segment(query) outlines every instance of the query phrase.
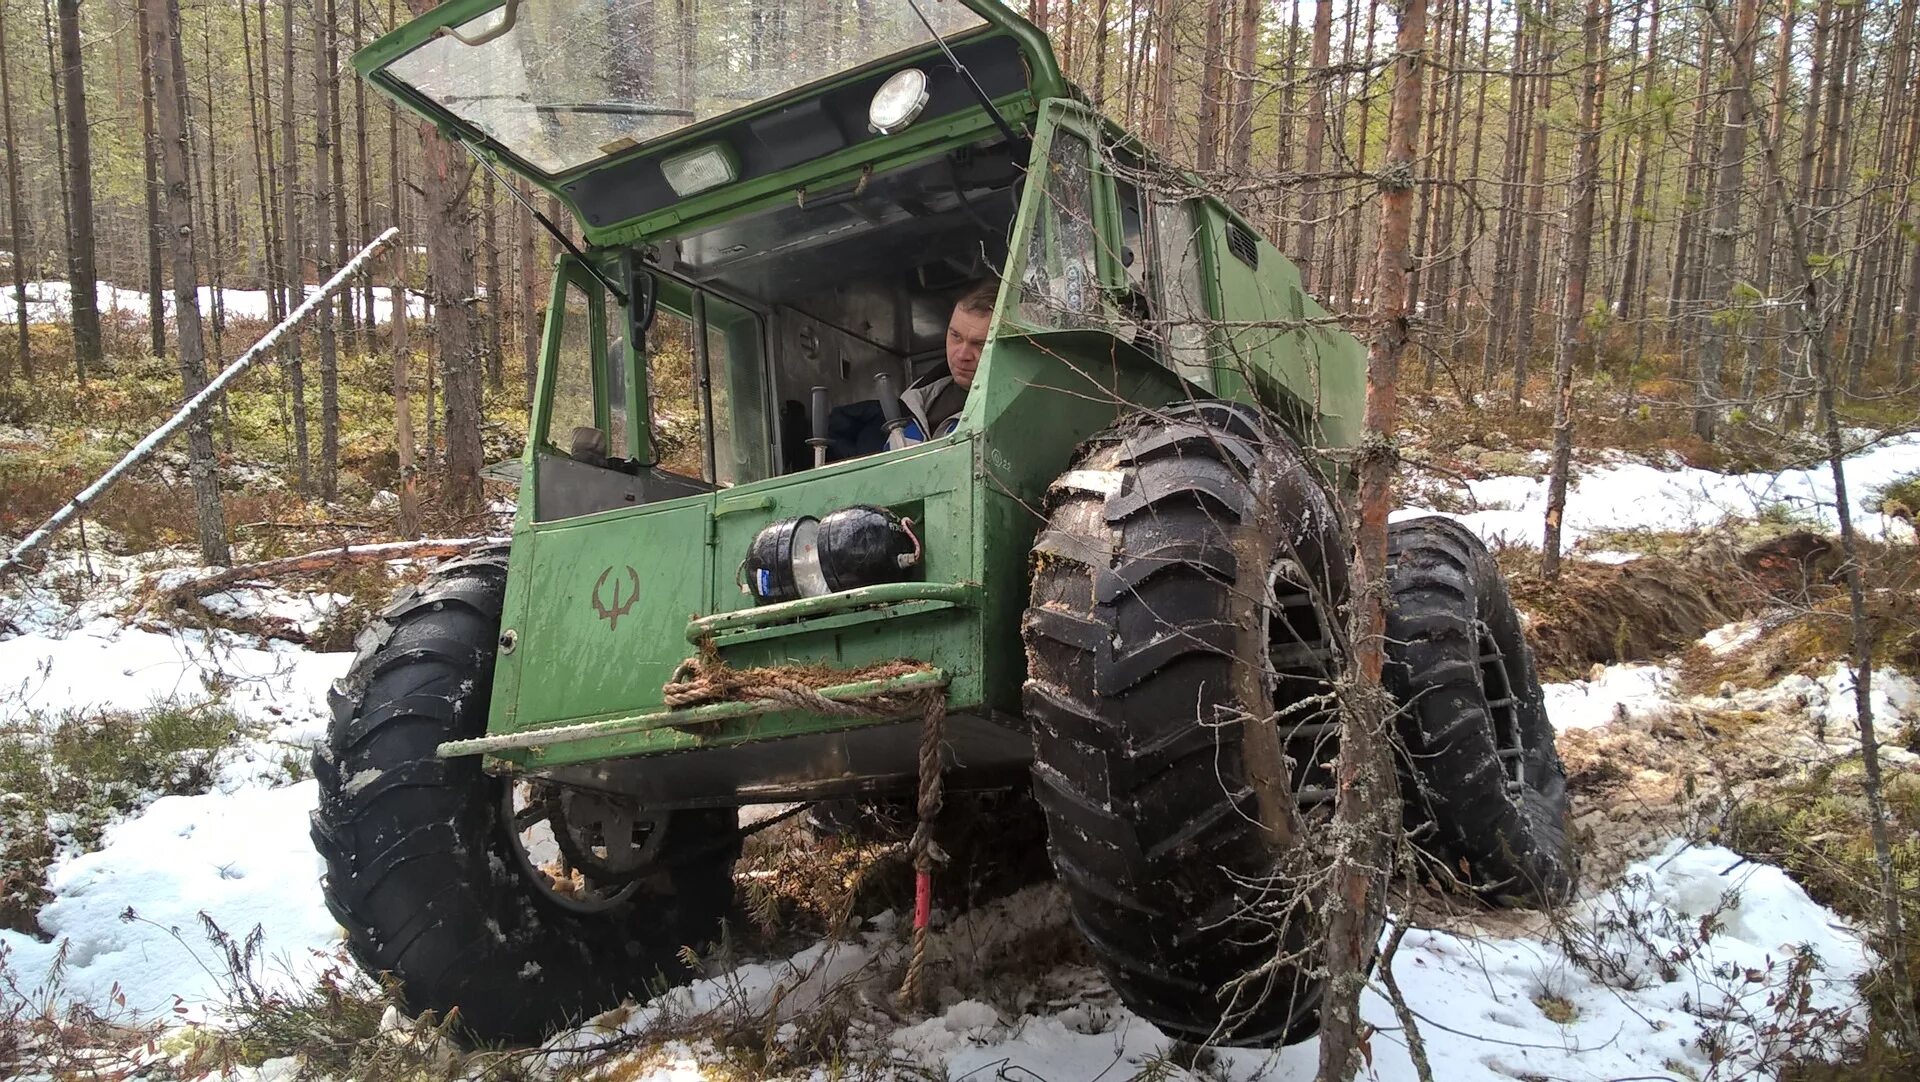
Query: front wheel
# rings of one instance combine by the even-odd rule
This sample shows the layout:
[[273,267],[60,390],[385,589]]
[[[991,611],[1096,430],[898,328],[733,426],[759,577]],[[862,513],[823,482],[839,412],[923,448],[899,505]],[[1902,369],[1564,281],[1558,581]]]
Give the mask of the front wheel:
[[[1047,816],[1051,854],[1079,929],[1126,1006],[1170,1035],[1198,1043],[1268,1045],[1305,1039],[1316,1030],[1322,990],[1307,845],[1330,811],[1338,722],[1327,706],[1330,677],[1340,666],[1332,626],[1348,586],[1345,543],[1329,500],[1296,446],[1255,412],[1228,403],[1198,403],[1133,418],[1089,441],[1048,492],[1048,523],[1035,542],[1030,606],[1022,623],[1030,670],[1023,697],[1034,740],[1034,790]],[[1288,794],[1304,827],[1295,836],[1263,824]]]
[[348,949],[368,973],[391,975],[408,1010],[454,1014],[457,1031],[480,1041],[525,1044],[687,973],[675,955],[683,947],[712,939],[732,899],[731,868],[740,844],[732,810],[644,814],[620,797],[559,788],[537,780],[510,781],[483,773],[479,756],[438,759],[438,744],[485,734],[507,557],[503,548],[448,565],[402,596],[362,636],[359,654],[332,694],[333,723],[312,761],[320,792],[310,833],[326,864],[324,900],[347,933]]
[[1394,523],[1390,529],[1388,659],[1383,680],[1399,705],[1398,730],[1405,756],[1403,773],[1410,820],[1430,822],[1436,829],[1427,847],[1454,875],[1492,901],[1513,905],[1563,901],[1574,885],[1577,869],[1568,834],[1569,795],[1542,692],[1519,620],[1497,565],[1476,534],[1455,521],[1435,516]]

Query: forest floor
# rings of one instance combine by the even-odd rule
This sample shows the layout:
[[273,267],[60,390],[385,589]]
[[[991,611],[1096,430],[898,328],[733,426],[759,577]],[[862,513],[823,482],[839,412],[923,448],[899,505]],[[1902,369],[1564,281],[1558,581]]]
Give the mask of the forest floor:
[[[349,962],[319,893],[320,862],[305,838],[317,791],[305,763],[325,727],[325,687],[346,670],[353,633],[395,584],[422,570],[406,562],[298,581],[243,586],[179,609],[155,601],[154,583],[194,567],[180,461],[162,458],[36,575],[0,595],[0,1074],[54,1078],[629,1078],[1310,1079],[1316,1043],[1273,1051],[1179,1047],[1121,1006],[1079,944],[1056,886],[1039,882],[970,911],[936,913],[932,1014],[905,1013],[893,1002],[907,938],[900,853],[816,836],[797,819],[756,836],[736,875],[744,902],[730,947],[703,960],[701,980],[607,1014],[532,1051],[459,1053],[428,1020],[407,1019]],[[1410,881],[1396,889],[1392,919],[1411,928],[1391,964],[1442,1080],[1781,1077],[1820,1059],[1867,1062],[1880,1053],[1864,921],[1873,917],[1842,595],[1833,578],[1830,480],[1811,445],[1737,433],[1711,446],[1688,441],[1664,412],[1595,420],[1567,507],[1572,562],[1554,585],[1533,574],[1544,493],[1544,430],[1537,411],[1457,410],[1415,400],[1404,503],[1464,520],[1496,548],[1528,620],[1570,777],[1585,863],[1580,896],[1558,912],[1491,912]],[[1848,467],[1881,659],[1873,695],[1903,876],[1920,865],[1920,596],[1913,526],[1920,439],[1856,416]],[[272,378],[255,377],[228,411],[230,516],[247,560],[391,534],[379,455],[352,459],[347,494],[330,507],[302,500],[290,485]],[[80,396],[47,394],[0,422],[0,535],[16,537],[148,425],[172,374],[152,361]],[[1373,1078],[1414,1079],[1400,1023],[1377,983],[1364,1000]],[[343,446],[375,448],[382,428],[374,395],[348,418]],[[490,395],[492,458],[512,453],[517,402]]]

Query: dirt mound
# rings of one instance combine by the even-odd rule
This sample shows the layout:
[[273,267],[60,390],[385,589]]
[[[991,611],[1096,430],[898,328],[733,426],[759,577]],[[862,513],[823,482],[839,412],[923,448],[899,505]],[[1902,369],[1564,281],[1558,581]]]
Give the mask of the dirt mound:
[[1738,576],[1731,576],[1705,556],[1687,560],[1646,557],[1619,564],[1574,560],[1563,564],[1559,581],[1548,584],[1533,570],[1508,569],[1509,587],[1516,602],[1528,618],[1528,637],[1543,677],[1554,679],[1585,674],[1593,665],[1657,659],[1696,641],[1708,630],[1740,617],[1752,593]]

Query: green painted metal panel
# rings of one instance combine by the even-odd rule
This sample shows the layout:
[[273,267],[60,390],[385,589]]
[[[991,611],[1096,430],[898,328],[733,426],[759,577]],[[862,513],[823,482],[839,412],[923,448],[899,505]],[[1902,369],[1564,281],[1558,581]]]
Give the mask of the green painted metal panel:
[[[1279,391],[1305,405],[1307,431],[1296,433],[1307,444],[1331,448],[1356,446],[1363,422],[1365,350],[1359,341],[1330,319],[1328,311],[1302,288],[1299,269],[1271,244],[1216,203],[1203,202],[1208,252],[1207,262],[1216,283],[1218,312],[1223,322],[1220,380],[1222,397],[1244,397],[1274,404]],[[1226,231],[1236,224],[1256,239],[1257,269],[1227,250]]]
[[[489,732],[513,731],[536,725],[590,719],[659,705],[662,687],[689,651],[683,635],[688,616],[711,609],[711,556],[706,540],[712,496],[703,495],[532,526],[517,532],[511,578],[526,599],[516,628],[515,667],[538,676],[497,687]],[[502,716],[502,696],[515,696]]]

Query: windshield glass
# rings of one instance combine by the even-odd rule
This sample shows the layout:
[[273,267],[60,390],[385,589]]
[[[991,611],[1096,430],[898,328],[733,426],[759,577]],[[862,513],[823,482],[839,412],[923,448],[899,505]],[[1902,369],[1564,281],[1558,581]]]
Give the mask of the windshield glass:
[[[511,29],[479,45],[466,45],[446,32],[388,65],[389,73],[493,139],[496,143],[548,174],[560,173],[806,84],[930,42],[927,31],[907,0],[522,0]],[[985,20],[956,0],[918,0],[937,33],[947,36],[982,25]],[[472,40],[497,29],[506,16],[503,6],[458,26],[458,34]]]

